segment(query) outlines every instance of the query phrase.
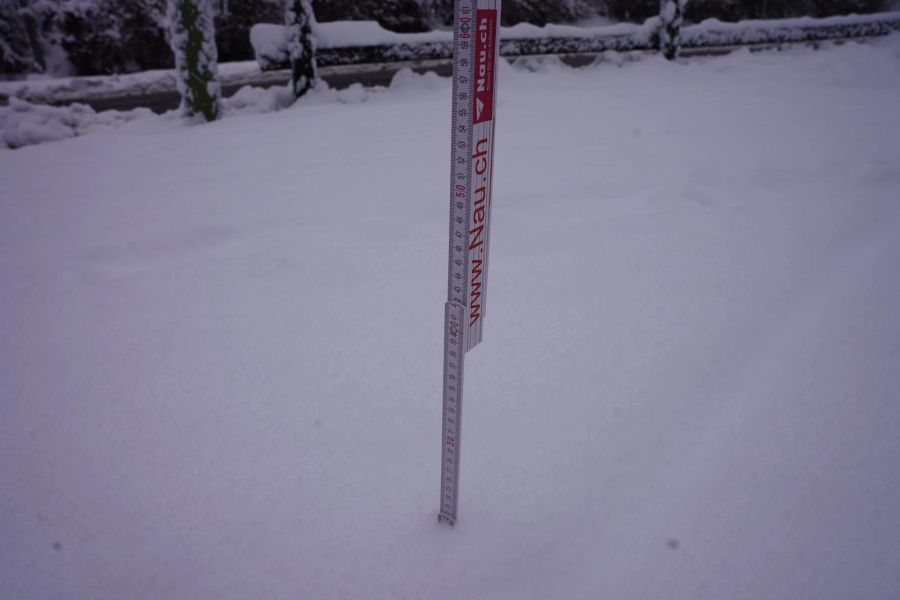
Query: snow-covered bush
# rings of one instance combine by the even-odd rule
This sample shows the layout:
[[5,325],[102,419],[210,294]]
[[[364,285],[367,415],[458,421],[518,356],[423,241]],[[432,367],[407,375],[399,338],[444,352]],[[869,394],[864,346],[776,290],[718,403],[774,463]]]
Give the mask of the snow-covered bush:
[[[167,49],[165,16],[167,0],[0,0],[0,73],[42,72],[59,76],[113,74],[172,67],[173,59]],[[393,31],[410,32],[449,27],[452,23],[453,0],[310,0],[317,21],[372,20]],[[899,0],[692,0],[686,7],[684,17],[688,22],[699,22],[711,18],[727,21],[803,16],[823,17],[837,14],[868,13],[887,10]],[[537,24],[569,22],[598,13],[620,20],[642,22],[659,14],[659,0],[503,0],[503,25],[527,22]],[[255,23],[284,23],[284,0],[210,0],[215,16],[218,56],[221,61],[250,60],[253,56],[249,32]]]
[[208,121],[216,120],[219,113],[220,84],[218,76],[217,53],[215,42],[214,18],[211,0],[169,0],[168,15],[170,26],[170,43],[175,56],[178,88],[182,98],[182,113],[189,118],[201,116]]
[[215,0],[217,45],[220,62],[247,60],[253,56],[249,33],[253,25],[260,23],[282,23],[284,19],[284,0]]
[[33,104],[12,96],[7,107],[0,107],[0,136],[4,145],[10,148],[19,148],[24,146],[65,139],[120,126],[135,119],[152,117],[153,113],[149,109],[141,108],[125,112],[115,111],[95,112],[91,107],[81,104],[59,107]]
[[660,19],[659,38],[660,50],[668,60],[672,60],[679,55],[681,43],[680,38],[681,28],[683,21],[685,4],[688,0],[661,0],[660,7]]
[[292,75],[292,88],[294,95],[298,98],[302,96],[314,86],[316,81],[316,66],[315,45],[312,33],[313,13],[309,0],[285,0],[285,23],[287,30],[287,45],[291,63]]
[[56,75],[86,75],[119,73],[171,66],[171,58],[168,52],[164,32],[165,0],[36,0],[29,2],[21,0],[0,0],[0,67],[5,72],[44,72]]
[[288,27],[281,25],[262,23],[253,26],[250,31],[250,39],[256,61],[262,71],[285,68],[289,67],[288,54]]
[[[889,9],[889,0],[767,0],[763,2],[759,0],[692,0],[686,7],[685,19],[692,22],[698,22],[711,18],[715,18],[724,21],[736,21],[748,19],[772,19],[805,16],[820,17],[856,13],[871,13]],[[659,7],[657,0],[606,0],[605,14],[615,19],[637,22],[642,22],[658,13]]]

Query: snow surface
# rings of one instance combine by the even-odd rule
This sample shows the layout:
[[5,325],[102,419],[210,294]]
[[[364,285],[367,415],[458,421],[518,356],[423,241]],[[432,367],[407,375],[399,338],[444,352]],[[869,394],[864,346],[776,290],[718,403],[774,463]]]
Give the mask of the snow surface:
[[[123,75],[52,78],[37,76],[22,80],[0,81],[0,96],[15,97],[33,102],[61,102],[82,99],[117,97],[125,95],[137,96],[176,90],[176,78],[175,69],[161,69]],[[233,84],[260,78],[260,69],[255,60],[218,64],[219,74],[223,84]]]
[[181,599],[317,598],[699,599],[892,600],[900,596],[900,39],[878,43],[666,63],[661,58],[571,71],[550,60],[504,70],[501,78],[490,299],[485,342],[468,356],[460,521],[455,531],[438,525],[441,331],[445,286],[449,88],[446,80],[404,72],[388,91],[317,91],[287,111],[239,115],[202,127],[153,116],[93,135],[0,154],[0,598]]
[[12,97],[8,107],[0,108],[0,141],[10,148],[19,148],[24,146],[60,140],[96,132],[101,129],[112,128],[137,119],[151,117],[153,113],[149,109],[141,108],[130,111],[106,111],[98,113],[88,106],[79,103],[64,107],[57,107],[34,104]]

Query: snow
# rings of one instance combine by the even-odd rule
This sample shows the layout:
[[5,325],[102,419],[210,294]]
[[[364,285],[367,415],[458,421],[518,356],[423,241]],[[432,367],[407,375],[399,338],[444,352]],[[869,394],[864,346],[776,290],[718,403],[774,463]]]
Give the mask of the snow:
[[[76,99],[84,100],[125,96],[137,96],[174,91],[176,87],[175,71],[160,69],[124,75],[54,78],[38,76],[23,80],[7,81],[0,81],[0,96],[16,97],[32,102],[64,102]],[[220,77],[224,85],[260,79],[260,69],[255,61],[243,61],[218,64]]]
[[[824,30],[842,31],[840,36],[836,36],[832,33],[826,37],[855,37],[900,31],[900,11],[859,15],[850,15],[821,18],[803,17],[787,19],[755,20],[748,20],[731,23],[712,18],[682,29],[685,45],[749,44],[759,42],[771,42],[773,37],[787,42],[806,39],[809,31],[820,28]],[[874,28],[886,28],[878,33]]]
[[55,141],[96,132],[103,129],[113,128],[140,118],[153,117],[152,111],[142,108],[129,111],[107,111],[98,113],[86,105],[76,104],[65,107],[54,107],[34,104],[12,97],[8,108],[0,108],[0,138],[8,148],[18,148],[28,145]]
[[360,598],[893,599],[900,596],[900,207],[900,40],[895,36],[876,43],[666,62],[659,58],[573,70],[537,60],[501,73],[491,283],[485,341],[468,356],[460,522],[454,531],[437,525],[442,314],[445,295],[449,82],[405,73],[391,90],[316,91],[289,109],[267,114],[238,114],[202,127],[154,116],[88,136],[0,154],[0,598],[135,599]]
[[255,59],[262,69],[276,68],[278,64],[283,63],[288,55],[289,30],[285,25],[265,24],[256,24],[250,28],[250,41],[254,51]]
[[[386,30],[374,21],[336,21],[316,24],[314,30],[320,48],[341,48],[363,46],[441,42],[452,42],[452,31],[436,31],[420,33],[399,33]],[[550,24],[539,26],[527,23],[501,28],[501,37],[506,40],[557,38],[579,38],[616,35],[643,36],[651,33],[658,25],[658,19],[653,18],[642,24],[622,23],[612,23],[600,20],[588,21],[578,25]],[[685,28],[685,31],[710,32],[725,31],[732,34],[749,30],[771,31],[819,26],[855,26],[900,20],[900,12],[884,12],[866,15],[850,15],[821,18],[806,17],[785,19],[759,20],[748,20],[737,23],[726,23],[713,18]]]

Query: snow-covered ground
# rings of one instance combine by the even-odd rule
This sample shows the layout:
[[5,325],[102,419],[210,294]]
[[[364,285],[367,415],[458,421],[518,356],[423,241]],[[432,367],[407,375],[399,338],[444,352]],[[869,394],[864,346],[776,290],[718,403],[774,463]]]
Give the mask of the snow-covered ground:
[[295,598],[724,599],[893,600],[900,595],[900,42],[897,37],[871,44],[666,63],[656,59],[575,71],[542,61],[501,73],[490,299],[485,342],[468,357],[460,522],[454,531],[437,525],[442,317],[445,286],[449,88],[446,80],[402,74],[389,91],[319,92],[284,112],[238,115],[204,127],[151,116],[85,137],[0,153],[0,598],[114,600]]
[[[174,91],[176,87],[175,73],[173,69],[161,69],[121,75],[53,78],[42,76],[35,76],[21,80],[0,81],[0,96],[23,99],[33,102],[47,103],[121,96],[136,96]],[[250,81],[259,81],[263,76],[256,61],[244,61],[219,64],[220,77],[224,84],[234,85]]]

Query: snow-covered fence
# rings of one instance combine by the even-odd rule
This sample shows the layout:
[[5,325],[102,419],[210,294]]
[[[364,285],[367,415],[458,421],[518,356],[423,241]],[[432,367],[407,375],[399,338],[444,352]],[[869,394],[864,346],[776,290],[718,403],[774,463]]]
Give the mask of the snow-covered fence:
[[[712,19],[681,28],[681,48],[691,49],[758,44],[777,44],[879,36],[900,30],[900,11],[819,19],[809,18],[747,21],[728,23]],[[449,32],[402,34],[386,31],[373,22],[334,22],[317,24],[315,32],[318,43],[318,65],[325,67],[357,64],[446,59],[452,56],[452,37]],[[511,58],[530,55],[599,53],[609,51],[638,51],[653,50],[658,47],[659,19],[655,18],[639,25],[629,24],[590,28],[561,25],[536,26],[524,24],[502,29],[501,55]],[[265,70],[289,68],[286,38],[282,28],[261,24],[252,31],[253,44],[261,67]]]

